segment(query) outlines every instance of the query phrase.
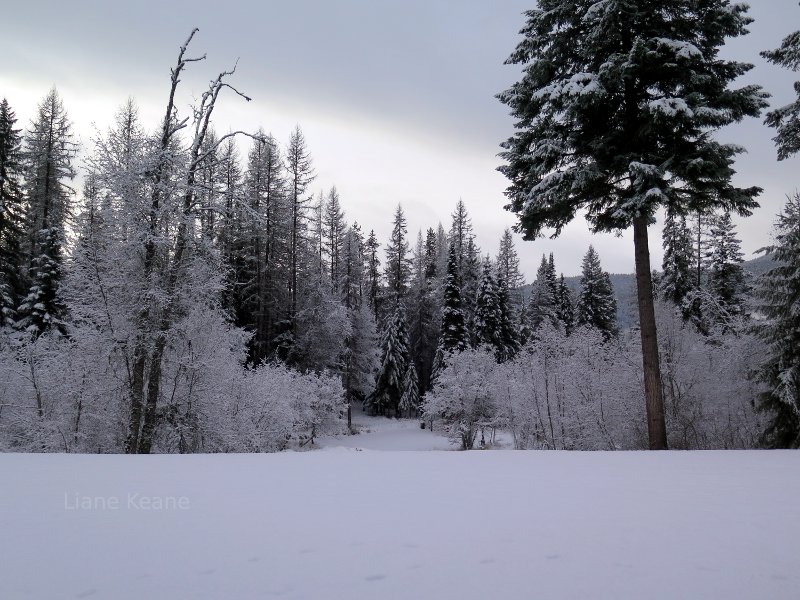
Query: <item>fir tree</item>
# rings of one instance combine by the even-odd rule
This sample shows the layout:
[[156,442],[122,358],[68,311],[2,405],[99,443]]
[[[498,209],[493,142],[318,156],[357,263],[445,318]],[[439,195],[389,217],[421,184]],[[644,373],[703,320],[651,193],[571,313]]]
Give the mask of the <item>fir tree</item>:
[[424,276],[426,280],[436,280],[439,276],[438,251],[438,241],[436,232],[431,227],[426,231],[424,263],[425,267]]
[[740,248],[741,242],[737,237],[730,213],[725,213],[714,220],[711,228],[710,251],[708,266],[708,282],[710,290],[717,299],[718,303],[725,308],[726,320],[722,325],[729,325],[729,320],[743,313],[743,296],[745,281],[742,265],[743,261],[743,254]]
[[615,335],[617,331],[616,316],[617,306],[609,275],[602,270],[599,257],[591,245],[582,262],[581,290],[576,307],[576,321],[579,326],[583,325],[598,329],[606,336]]
[[521,318],[521,314],[523,303],[521,288],[525,285],[525,279],[520,270],[520,263],[510,229],[506,228],[500,240],[499,251],[496,260],[498,282],[504,281],[508,295],[508,306],[513,327],[517,328]]
[[365,258],[366,264],[366,292],[369,306],[372,310],[376,321],[380,321],[379,304],[381,282],[380,277],[380,260],[378,254],[380,246],[373,229],[371,230],[365,244],[366,250],[366,254]]
[[[298,125],[293,132],[290,138],[285,157],[287,180],[288,208],[289,213],[288,224],[289,235],[288,254],[289,261],[288,278],[288,288],[290,292],[290,301],[288,313],[288,319],[291,329],[291,334],[295,333],[295,326],[298,307],[298,283],[300,279],[303,259],[303,247],[306,225],[308,199],[305,195],[308,187],[315,177],[311,158],[303,134]],[[284,345],[291,344],[291,340],[285,340]]]
[[517,315],[510,301],[510,295],[509,288],[504,279],[500,277],[497,282],[497,294],[499,321],[497,341],[495,349],[495,356],[499,363],[513,358],[519,350],[520,344],[519,336],[517,332]]
[[406,371],[409,365],[408,334],[405,317],[402,307],[398,305],[395,310],[393,317],[389,320],[385,329],[382,342],[382,354],[380,364],[376,378],[375,388],[369,402],[373,412],[387,416],[399,417],[400,402],[403,394]]
[[662,272],[659,284],[660,296],[678,306],[682,306],[687,295],[693,286],[692,269],[692,244],[691,235],[688,229],[685,216],[675,214],[669,207],[666,212],[666,218],[662,236],[664,255],[662,266]]
[[429,386],[439,333],[439,309],[437,297],[435,233],[430,229],[425,242],[419,237],[414,259],[415,267],[414,277],[407,300],[409,315],[410,341],[410,352],[415,369],[419,390],[425,390]]
[[57,91],[53,88],[38,107],[37,114],[26,137],[24,155],[27,204],[26,223],[28,227],[30,260],[28,278],[30,287],[26,296],[19,308],[20,325],[34,335],[38,335],[53,326],[63,333],[64,307],[60,299],[59,287],[63,276],[62,259],[62,245],[64,240],[66,219],[70,213],[73,190],[66,182],[75,176],[72,162],[76,149],[69,120]]
[[468,245],[473,236],[472,224],[463,200],[459,199],[455,210],[452,215],[452,221],[450,230],[449,241],[450,245],[454,246],[457,260],[458,275],[463,285],[464,273],[464,264],[466,261],[468,253]]
[[66,334],[64,319],[66,308],[60,296],[60,285],[63,278],[62,257],[61,253],[62,243],[58,228],[52,227],[47,229],[41,229],[36,245],[38,253],[31,263],[30,272],[30,288],[28,294],[19,307],[19,326],[33,336],[36,337],[53,328],[62,334]]
[[484,262],[483,273],[477,297],[475,323],[475,336],[477,344],[487,344],[499,352],[503,347],[503,341],[501,337],[500,326],[502,318],[499,302],[497,286],[492,271],[492,267],[488,257]]
[[333,186],[328,195],[325,205],[322,220],[324,235],[324,251],[327,258],[327,266],[333,291],[338,293],[342,276],[342,258],[344,239],[347,228],[342,209],[338,192]]
[[0,103],[0,328],[13,323],[16,317],[16,308],[19,302],[19,298],[24,292],[24,282],[22,278],[23,262],[22,256],[23,244],[23,222],[24,218],[23,201],[21,188],[22,164],[20,130],[15,128],[16,116],[5,98]]
[[505,164],[499,168],[510,180],[508,208],[519,215],[519,226],[526,239],[535,239],[547,228],[559,233],[582,210],[594,231],[616,231],[633,227],[646,405],[651,449],[667,448],[667,444],[647,232],[657,208],[668,204],[681,214],[717,207],[748,215],[756,205],[757,188],[735,188],[731,183],[734,157],[741,148],[719,143],[710,132],[748,116],[757,116],[766,105],[765,95],[757,85],[731,89],[732,82],[753,66],[721,59],[718,53],[726,38],[744,35],[749,21],[746,5],[719,0],[697,3],[668,0],[661,2],[540,0],[536,9],[528,11],[522,40],[506,63],[520,65],[525,69],[521,80],[499,96],[515,117],[517,133],[503,144]]
[[756,330],[760,336],[768,345],[768,352],[758,371],[758,378],[770,388],[760,398],[760,408],[770,414],[771,419],[763,434],[762,440],[765,445],[776,448],[800,448],[800,194],[794,194],[788,201],[775,226],[775,244],[764,249],[775,261],[775,265],[760,278],[756,296],[761,300],[757,310],[766,318],[758,323]]
[[526,314],[527,323],[533,333],[546,321],[553,324],[557,323],[557,309],[555,284],[553,271],[547,257],[543,255],[531,293],[528,303]]
[[399,405],[399,409],[401,413],[407,416],[415,416],[420,407],[421,401],[419,391],[419,387],[416,369],[413,361],[410,361],[406,370],[403,382],[403,389]]
[[459,352],[467,349],[469,345],[469,339],[461,301],[461,287],[458,272],[458,265],[457,248],[455,244],[451,244],[447,270],[447,275],[444,292],[442,321],[439,338],[439,347],[444,352]]
[[399,302],[404,298],[409,286],[411,273],[411,260],[409,256],[409,246],[406,219],[402,208],[399,204],[394,215],[394,222],[391,236],[386,248],[386,263],[385,272],[388,291],[395,303]]
[[562,272],[558,283],[556,299],[556,315],[566,334],[570,334],[574,328],[575,322],[575,308],[576,300],[572,291],[567,285]]
[[[50,243],[62,237],[66,220],[70,212],[73,189],[66,183],[76,175],[72,164],[76,149],[71,130],[71,125],[58,92],[53,88],[46,96],[40,105],[26,137],[24,154],[26,190],[28,212],[26,216],[30,242],[29,254],[31,261],[38,258],[39,242]],[[56,238],[48,231],[52,228],[56,230]],[[40,234],[44,229],[49,232]]]

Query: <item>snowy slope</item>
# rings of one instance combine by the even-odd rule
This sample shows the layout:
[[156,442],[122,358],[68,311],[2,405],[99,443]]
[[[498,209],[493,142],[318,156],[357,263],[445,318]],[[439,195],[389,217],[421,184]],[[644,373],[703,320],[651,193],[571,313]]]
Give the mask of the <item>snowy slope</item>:
[[[616,600],[649,598],[796,599],[800,588],[800,452],[606,453],[512,452],[380,452],[335,448],[322,451],[265,455],[198,455],[182,456],[0,455],[0,598],[49,600],[66,598],[242,600],[260,598],[366,599],[607,598]],[[118,509],[75,509],[75,494],[118,498]],[[142,497],[155,501],[166,496],[186,498],[186,509],[143,510]]]

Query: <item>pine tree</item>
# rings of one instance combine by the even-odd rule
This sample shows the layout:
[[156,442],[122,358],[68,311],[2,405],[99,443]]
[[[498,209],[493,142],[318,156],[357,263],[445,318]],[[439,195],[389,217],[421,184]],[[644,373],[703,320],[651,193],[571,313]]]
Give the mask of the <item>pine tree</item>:
[[40,230],[36,245],[38,253],[31,263],[30,272],[30,288],[28,294],[19,307],[19,327],[35,337],[53,328],[65,336],[66,332],[64,321],[66,308],[60,295],[60,286],[63,276],[62,240],[58,228],[52,227]]
[[406,370],[403,382],[403,390],[399,405],[400,413],[410,417],[415,415],[420,408],[421,402],[419,391],[419,387],[416,369],[413,361],[410,361]]
[[39,335],[52,326],[63,332],[64,307],[59,297],[59,288],[63,275],[62,260],[66,221],[70,212],[73,190],[66,182],[74,177],[75,173],[72,163],[76,150],[71,131],[71,125],[57,91],[53,88],[38,107],[37,114],[26,137],[24,155],[27,204],[26,224],[28,228],[30,265],[28,276],[30,287],[26,296],[19,308],[19,317],[24,328],[34,335]]
[[730,213],[725,213],[715,218],[711,227],[711,231],[708,281],[710,290],[715,296],[719,304],[725,309],[726,319],[721,325],[727,326],[731,320],[743,312],[743,296],[745,281],[742,265],[743,261],[743,254],[740,248],[741,242],[737,237]]
[[420,231],[414,257],[414,275],[410,291],[406,300],[409,316],[410,353],[415,369],[419,389],[424,390],[429,386],[438,339],[439,325],[439,311],[437,297],[435,233],[429,228],[427,238],[423,241]]
[[25,139],[25,149],[24,153],[26,190],[28,210],[27,218],[30,240],[29,256],[32,261],[38,254],[38,243],[53,239],[49,234],[40,235],[40,231],[55,228],[58,234],[62,233],[71,208],[72,188],[66,183],[76,175],[72,163],[77,149],[71,131],[71,125],[58,92],[53,88],[45,97],[38,108],[37,114]]
[[497,342],[495,349],[495,356],[499,363],[513,358],[519,350],[520,344],[520,340],[517,331],[518,326],[517,315],[510,301],[510,294],[508,286],[502,276],[497,280],[497,295],[499,319]]
[[469,345],[469,338],[461,301],[461,287],[458,272],[458,263],[457,248],[455,244],[451,244],[447,270],[447,277],[444,292],[444,302],[441,327],[439,338],[439,348],[444,352],[459,352],[467,349]]
[[492,266],[487,256],[484,262],[482,278],[477,296],[475,322],[475,338],[478,345],[485,344],[500,352],[504,346],[501,337],[500,326],[502,317],[500,309],[497,286],[492,271]]
[[617,330],[616,317],[617,306],[609,275],[602,270],[599,257],[591,245],[582,262],[581,290],[576,307],[576,319],[577,325],[589,326],[600,330],[605,336],[609,337],[616,334]]
[[391,236],[386,248],[386,260],[385,273],[388,292],[395,304],[402,301],[408,291],[411,275],[411,260],[409,256],[409,246],[406,219],[402,208],[399,204],[394,215],[394,222]]
[[461,295],[462,307],[471,344],[475,345],[477,342],[475,335],[476,325],[476,316],[478,291],[481,280],[481,265],[480,250],[476,244],[474,238],[470,238],[467,243],[466,254],[463,260],[461,274],[462,278],[461,287]]
[[520,290],[525,284],[525,279],[520,270],[520,261],[514,243],[512,234],[510,229],[506,228],[500,240],[500,246],[496,261],[497,267],[497,278],[506,282],[509,293],[509,300],[510,306],[514,312],[519,312],[522,305],[522,295]]
[[374,231],[375,230],[371,230],[366,242],[366,254],[365,258],[366,264],[366,292],[369,306],[372,310],[376,321],[380,321],[380,290],[381,286],[380,271],[380,260],[378,254],[380,246]]
[[761,300],[757,310],[766,318],[757,323],[756,331],[768,345],[768,351],[758,371],[758,378],[770,388],[761,396],[759,408],[770,414],[771,419],[763,434],[762,440],[765,445],[776,448],[800,448],[800,194],[794,194],[788,201],[775,226],[775,244],[764,249],[775,262],[774,266],[760,278],[756,296]]
[[288,248],[289,267],[288,288],[290,292],[290,301],[288,313],[288,319],[292,334],[296,333],[295,326],[298,308],[298,282],[301,274],[304,238],[306,230],[306,225],[308,198],[304,196],[308,187],[315,177],[311,159],[303,134],[298,125],[293,132],[290,138],[285,157],[287,178],[289,243]]
[[13,324],[16,318],[16,309],[20,297],[24,292],[24,282],[22,277],[23,265],[22,257],[24,212],[21,186],[22,170],[22,163],[20,130],[15,128],[16,116],[5,98],[0,103],[0,327]]
[[718,53],[726,38],[746,34],[747,6],[719,0],[697,3],[669,0],[663,2],[539,0],[538,8],[528,12],[522,40],[506,63],[521,65],[525,71],[520,81],[497,97],[511,109],[518,132],[503,144],[505,164],[499,168],[510,180],[508,208],[519,215],[519,226],[527,239],[535,239],[548,227],[558,234],[582,210],[594,231],[616,231],[633,227],[646,405],[651,449],[664,449],[667,444],[647,232],[657,208],[668,204],[681,214],[718,207],[748,215],[756,205],[757,188],[738,188],[731,185],[734,156],[742,150],[736,146],[720,144],[710,132],[748,116],[757,116],[766,105],[766,96],[757,85],[731,89],[733,81],[753,66],[721,59]]
[[408,335],[405,317],[402,306],[397,305],[393,317],[388,322],[384,332],[382,343],[382,355],[378,372],[376,376],[375,390],[370,398],[370,406],[376,414],[399,417],[399,408],[404,389],[405,374],[409,364]]
[[449,238],[449,244],[455,247],[457,259],[458,275],[463,285],[465,263],[468,255],[468,245],[473,236],[472,224],[463,200],[459,199],[455,210],[452,215],[452,220]]
[[[794,89],[798,97],[795,101],[785,106],[773,110],[767,113],[765,123],[777,130],[777,136],[773,139],[777,148],[779,160],[784,160],[800,151],[800,82],[795,82]],[[761,56],[774,64],[797,72],[800,68],[800,31],[796,31],[783,39],[781,46],[775,50],[761,52]]]
[[254,139],[248,157],[248,164],[244,179],[244,193],[247,210],[242,212],[245,237],[239,245],[240,259],[243,263],[239,283],[242,295],[242,303],[239,316],[239,325],[254,333],[251,343],[251,362],[256,365],[272,354],[277,322],[283,318],[278,313],[278,290],[282,288],[285,274],[279,266],[283,248],[281,237],[285,229],[286,214],[285,199],[285,181],[282,162],[277,142],[260,129]]
[[527,307],[526,316],[527,324],[533,333],[545,322],[557,324],[557,309],[555,284],[553,271],[547,257],[543,255],[531,293]]
[[322,217],[324,240],[323,244],[332,288],[334,292],[339,292],[342,275],[342,258],[344,238],[347,227],[342,209],[338,192],[334,185],[329,192]]
[[438,240],[436,232],[430,227],[426,233],[424,252],[424,276],[426,280],[436,280],[439,276],[438,245]]
[[562,272],[558,284],[556,299],[556,315],[564,330],[568,336],[574,328],[575,322],[575,308],[576,300],[572,291],[567,285]]
[[664,255],[662,266],[662,273],[659,285],[660,295],[666,300],[671,302],[680,307],[693,285],[691,269],[693,253],[691,235],[688,229],[685,216],[676,214],[669,207],[666,212],[666,218],[662,236]]

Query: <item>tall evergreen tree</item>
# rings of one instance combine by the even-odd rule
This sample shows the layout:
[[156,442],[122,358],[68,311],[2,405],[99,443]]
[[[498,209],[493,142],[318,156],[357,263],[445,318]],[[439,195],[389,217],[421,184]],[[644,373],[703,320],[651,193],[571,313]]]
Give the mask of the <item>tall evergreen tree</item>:
[[521,310],[522,302],[522,295],[520,290],[525,284],[525,279],[520,270],[520,261],[514,243],[512,234],[510,229],[506,228],[500,240],[499,251],[496,260],[498,280],[503,280],[506,284],[509,294],[509,303],[512,310],[517,313]]
[[450,245],[450,254],[447,267],[447,275],[444,292],[442,320],[439,338],[439,348],[444,352],[456,352],[466,350],[469,345],[469,338],[464,314],[462,310],[461,293],[461,288],[458,271],[458,264],[457,247],[454,243]]
[[30,263],[28,278],[30,285],[26,298],[19,308],[19,317],[25,329],[36,336],[54,324],[63,331],[62,323],[64,307],[59,298],[59,288],[63,275],[62,263],[66,221],[71,209],[73,189],[66,183],[76,175],[72,163],[76,150],[76,145],[73,139],[70,122],[57,91],[54,87],[45,97],[38,109],[25,140],[24,155],[27,209],[26,220],[28,230]]
[[758,371],[758,378],[770,387],[761,397],[760,408],[771,415],[770,421],[764,432],[762,440],[765,445],[777,448],[800,448],[800,194],[795,193],[788,201],[775,226],[775,244],[764,249],[774,260],[774,266],[760,278],[756,296],[760,299],[758,310],[766,318],[758,322],[756,331],[768,345],[768,351]]
[[339,292],[342,275],[342,258],[345,235],[347,228],[338,192],[334,186],[330,190],[326,201],[322,218],[324,237],[324,251],[327,257],[327,265],[331,283],[331,287],[335,293]]
[[405,372],[403,383],[403,390],[399,405],[399,412],[408,416],[415,416],[420,407],[421,401],[419,391],[419,387],[416,369],[413,361],[410,361]]
[[576,321],[578,325],[584,325],[598,329],[606,336],[616,335],[617,330],[616,316],[617,306],[609,275],[602,270],[600,259],[594,248],[590,246],[582,262],[581,290],[576,307]]
[[295,326],[298,308],[298,283],[302,270],[304,237],[307,227],[307,208],[309,199],[305,195],[308,187],[315,177],[311,159],[303,133],[298,125],[293,132],[290,138],[285,157],[287,178],[289,243],[288,248],[289,267],[288,272],[288,288],[290,292],[290,301],[288,313],[288,319],[292,334],[296,333]]
[[25,148],[24,152],[26,192],[28,212],[26,216],[30,241],[29,256],[32,261],[37,257],[39,243],[49,243],[50,235],[40,235],[39,231],[53,229],[62,234],[70,210],[74,191],[67,183],[76,176],[72,163],[77,147],[73,139],[71,125],[57,90],[53,87],[39,106],[36,115],[25,138]]
[[741,242],[737,237],[730,213],[724,213],[714,220],[711,229],[709,268],[708,278],[710,291],[714,294],[720,305],[724,307],[728,319],[735,317],[743,312],[743,297],[745,281],[743,266],[743,254],[740,248]]
[[482,278],[477,296],[475,323],[475,337],[477,344],[486,344],[498,351],[504,347],[500,329],[502,317],[499,301],[497,285],[492,272],[492,266],[487,256],[484,262]]
[[365,286],[369,306],[372,310],[376,321],[380,321],[380,290],[381,286],[380,261],[378,254],[380,246],[373,229],[371,230],[365,244],[366,278]]
[[20,297],[24,292],[22,253],[23,249],[24,215],[22,189],[22,163],[20,130],[15,128],[16,120],[15,114],[5,98],[0,102],[0,327],[13,324],[16,318],[16,310]]
[[463,284],[464,274],[464,267],[468,254],[468,245],[473,236],[473,232],[472,223],[463,200],[459,199],[455,210],[452,215],[452,220],[449,237],[449,244],[455,247],[457,262],[458,274]]
[[37,254],[32,261],[30,269],[30,286],[28,294],[19,307],[19,326],[34,337],[46,331],[53,329],[66,334],[64,322],[66,307],[60,295],[60,287],[63,275],[62,238],[56,227],[39,230],[36,244]]
[[563,273],[562,273],[558,282],[556,301],[556,316],[564,329],[565,333],[570,334],[574,328],[575,322],[575,308],[576,300],[572,291],[567,285]]
[[537,274],[536,280],[534,281],[526,312],[526,322],[532,333],[545,321],[553,324],[557,324],[557,306],[556,289],[553,271],[547,257],[543,255]]
[[435,233],[429,228],[427,238],[423,241],[420,233],[414,257],[414,275],[407,301],[409,320],[410,354],[414,367],[419,389],[424,391],[429,386],[439,333],[439,311],[437,296]]
[[403,395],[406,371],[409,365],[408,332],[404,312],[402,306],[398,305],[395,310],[393,317],[389,320],[384,331],[382,343],[382,355],[376,379],[375,389],[370,399],[370,406],[375,413],[390,416],[399,417],[400,402]]
[[688,229],[685,216],[676,214],[673,210],[667,207],[665,224],[662,233],[662,239],[664,251],[662,266],[662,273],[659,283],[660,294],[664,299],[673,303],[677,306],[682,306],[687,295],[692,288],[693,283],[692,272],[692,244],[691,235]]
[[731,87],[733,81],[753,66],[719,58],[719,50],[727,38],[747,33],[747,6],[722,0],[688,3],[681,0],[649,1],[540,0],[536,9],[528,11],[522,40],[507,62],[525,67],[521,80],[499,96],[515,116],[517,133],[503,144],[505,164],[499,168],[510,180],[508,208],[517,213],[526,239],[535,239],[548,227],[559,233],[580,211],[584,211],[593,231],[612,231],[633,228],[646,403],[651,449],[666,449],[667,445],[647,231],[657,209],[668,204],[681,214],[717,207],[748,215],[756,205],[757,188],[735,188],[731,183],[734,157],[741,148],[720,143],[709,133],[746,116],[757,116],[766,105],[765,95],[758,86]]
[[386,248],[386,258],[385,273],[388,292],[394,303],[402,301],[407,292],[411,277],[411,260],[409,256],[409,245],[406,220],[402,207],[398,205],[394,215],[394,222],[391,236]]
[[497,338],[498,342],[495,349],[495,354],[498,362],[503,362],[512,358],[516,355],[519,350],[520,344],[520,337],[518,331],[518,316],[511,303],[509,288],[504,279],[500,276],[497,282],[497,292],[499,319],[498,334]]

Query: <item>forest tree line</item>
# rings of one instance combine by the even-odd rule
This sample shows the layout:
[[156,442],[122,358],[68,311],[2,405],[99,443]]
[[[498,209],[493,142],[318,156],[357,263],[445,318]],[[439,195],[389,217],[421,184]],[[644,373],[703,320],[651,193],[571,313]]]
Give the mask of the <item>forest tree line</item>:
[[[229,83],[231,72],[221,72],[184,118],[174,104],[180,73],[197,59],[185,57],[192,33],[172,69],[165,118],[154,130],[142,123],[133,99],[121,106],[111,127],[85,147],[83,189],[73,190],[78,149],[68,115],[55,88],[45,96],[24,135],[7,100],[0,103],[0,447],[6,450],[112,452],[268,451],[308,444],[319,434],[346,431],[354,402],[376,415],[416,417],[443,425],[463,448],[473,448],[478,432],[510,429],[518,448],[641,448],[649,444],[638,405],[642,352],[633,341],[640,327],[619,331],[612,283],[592,246],[583,259],[580,292],[575,295],[557,271],[553,255],[544,256],[528,295],[511,231],[504,232],[494,257],[478,248],[465,204],[459,200],[446,230],[441,223],[410,237],[402,207],[394,210],[392,233],[385,244],[347,218],[337,189],[314,190],[314,160],[299,126],[284,144],[263,130],[217,135],[211,116],[221,95],[247,97]],[[776,270],[760,282],[747,281],[730,211],[711,206],[688,211],[666,209],[663,270],[654,276],[668,437],[675,448],[782,446],[796,421],[762,399],[769,379],[751,372],[766,347],[752,326],[765,319],[773,327],[780,307],[763,301],[775,295]],[[778,269],[795,258],[775,246]],[[793,205],[789,202],[783,226],[791,234]],[[775,418],[766,421],[755,411],[759,404]]]

